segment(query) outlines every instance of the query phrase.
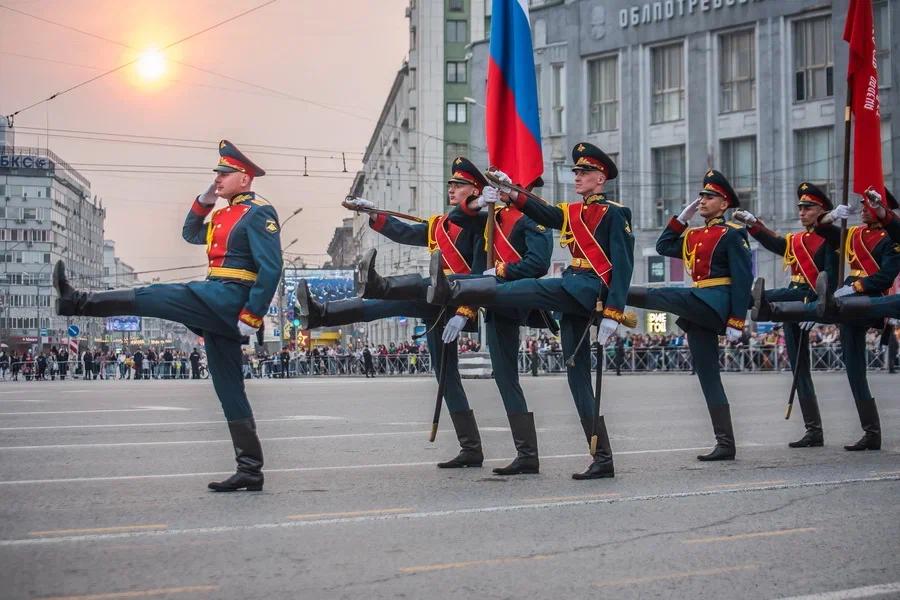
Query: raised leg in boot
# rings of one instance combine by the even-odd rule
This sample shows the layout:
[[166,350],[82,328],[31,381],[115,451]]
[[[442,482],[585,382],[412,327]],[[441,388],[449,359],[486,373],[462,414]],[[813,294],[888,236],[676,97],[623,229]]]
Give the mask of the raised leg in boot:
[[114,290],[99,292],[82,292],[73,288],[67,280],[64,263],[60,260],[55,264],[52,276],[52,283],[58,294],[56,301],[56,314],[64,316],[95,316],[102,317],[135,314],[135,289]]
[[359,288],[358,292],[361,297],[367,299],[407,300],[424,300],[429,280],[418,274],[411,274],[395,276],[381,276],[375,269],[376,248],[368,250],[359,264]]

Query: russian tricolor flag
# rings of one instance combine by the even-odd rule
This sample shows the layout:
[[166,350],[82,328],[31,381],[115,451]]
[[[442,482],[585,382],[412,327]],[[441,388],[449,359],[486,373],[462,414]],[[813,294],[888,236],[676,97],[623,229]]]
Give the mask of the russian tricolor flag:
[[508,174],[515,183],[526,186],[534,182],[543,172],[538,100],[532,43],[532,34],[526,0],[493,0],[491,22],[490,54],[487,83],[486,138],[490,164]]

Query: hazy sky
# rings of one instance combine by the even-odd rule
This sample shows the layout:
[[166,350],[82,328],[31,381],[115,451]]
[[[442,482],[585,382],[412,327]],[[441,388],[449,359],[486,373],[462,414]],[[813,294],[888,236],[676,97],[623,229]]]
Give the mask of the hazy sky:
[[[221,138],[268,148],[244,147],[249,157],[274,174],[256,180],[254,188],[274,204],[283,219],[300,206],[305,210],[284,227],[283,245],[300,238],[290,251],[321,255],[345,212],[339,205],[349,187],[395,75],[408,51],[408,25],[403,13],[408,0],[351,0],[345,3],[316,0],[281,0],[167,50],[166,57],[232,78],[226,78],[169,61],[163,81],[153,86],[141,81],[133,65],[22,113],[15,120],[17,145],[35,145],[48,146],[87,177],[107,209],[106,238],[115,240],[119,256],[139,270],[204,263],[203,247],[187,245],[180,237],[182,221],[194,196],[208,187],[217,158],[215,143]],[[163,47],[258,5],[266,0],[0,0],[0,4],[111,40],[105,41],[0,8],[0,113],[7,114],[136,58],[140,54],[131,48]],[[116,137],[105,134],[127,134],[164,139],[136,138],[140,143],[122,143],[75,138]],[[341,173],[340,152],[348,152],[347,174]],[[163,280],[202,271],[159,274]],[[304,167],[302,155],[307,155],[310,177],[300,177]],[[308,256],[308,262],[319,264],[325,256]],[[238,82],[234,78],[272,90],[268,91]],[[149,165],[149,174],[132,165]]]

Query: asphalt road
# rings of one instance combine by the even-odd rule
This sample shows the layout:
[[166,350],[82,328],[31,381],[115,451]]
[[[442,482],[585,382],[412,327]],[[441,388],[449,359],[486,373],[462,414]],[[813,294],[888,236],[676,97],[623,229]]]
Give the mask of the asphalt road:
[[233,471],[233,450],[209,381],[2,383],[0,397],[0,598],[37,598],[529,598],[895,598],[900,597],[900,376],[870,376],[886,435],[882,452],[846,453],[841,447],[861,434],[844,375],[837,373],[816,376],[827,439],[825,448],[790,450],[785,444],[803,434],[799,409],[790,422],[783,419],[789,374],[726,376],[738,444],[738,461],[700,464],[694,456],[712,447],[712,432],[695,377],[680,374],[606,377],[604,403],[618,468],[615,480],[574,482],[569,475],[587,466],[586,449],[564,377],[522,378],[538,426],[542,474],[509,478],[494,477],[489,468],[507,463],[514,451],[499,396],[491,380],[465,382],[480,425],[488,461],[483,469],[437,470],[433,463],[455,456],[456,442],[446,411],[436,444],[426,442],[436,384],[427,378],[323,379],[248,382],[266,456],[266,487],[262,493],[213,494],[205,483]]

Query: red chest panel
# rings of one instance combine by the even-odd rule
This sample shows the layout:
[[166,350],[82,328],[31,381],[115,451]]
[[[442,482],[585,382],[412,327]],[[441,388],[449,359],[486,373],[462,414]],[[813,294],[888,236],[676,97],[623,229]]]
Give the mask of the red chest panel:
[[887,234],[883,228],[874,229],[860,226],[852,229],[848,241],[849,254],[848,259],[852,270],[859,270],[864,271],[868,276],[878,271],[879,267],[878,263],[871,254],[875,248]]
[[523,215],[523,213],[514,207],[507,207],[495,213],[496,222],[494,238],[494,246],[498,257],[503,263],[514,264],[520,261],[521,257],[512,244],[511,237],[516,224]]
[[685,237],[683,252],[685,266],[691,274],[693,281],[699,281],[709,278],[711,270],[712,258],[717,245],[727,232],[727,226],[714,225],[709,227],[695,228],[688,231]]
[[806,280],[809,285],[814,287],[818,276],[819,270],[815,262],[815,256],[824,242],[824,238],[813,232],[803,232],[794,234],[790,236],[790,251],[795,259],[790,265],[792,275],[802,275]]
[[[582,208],[582,219],[586,226],[587,230],[593,234],[606,214],[609,208],[609,204],[599,203],[586,204]],[[574,240],[568,244],[570,252],[574,258],[587,258],[578,244],[577,245]]]
[[228,250],[228,239],[235,226],[251,208],[250,204],[230,206],[215,212],[208,226],[207,241],[207,253],[210,266],[222,266]]

